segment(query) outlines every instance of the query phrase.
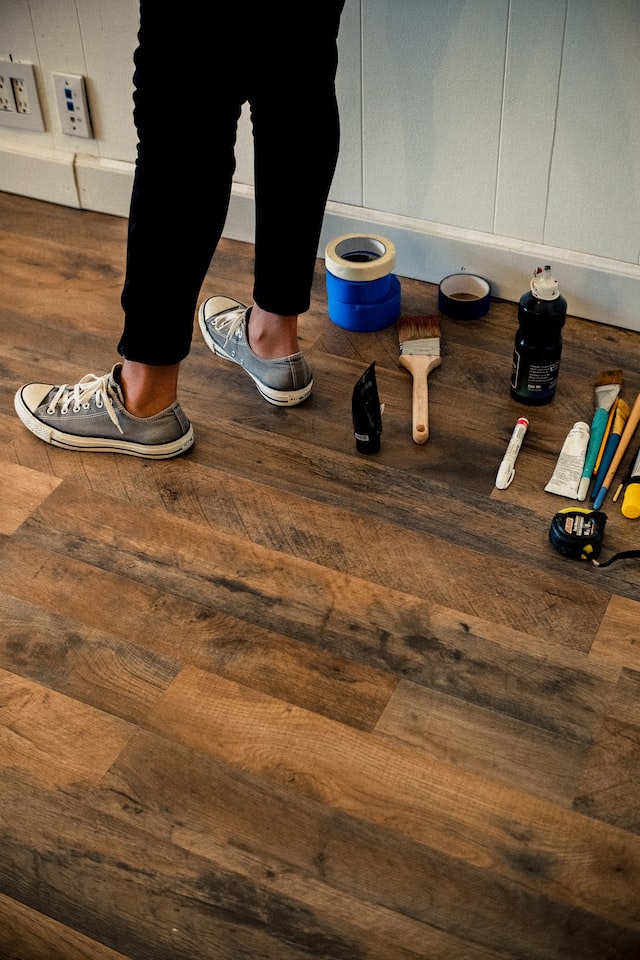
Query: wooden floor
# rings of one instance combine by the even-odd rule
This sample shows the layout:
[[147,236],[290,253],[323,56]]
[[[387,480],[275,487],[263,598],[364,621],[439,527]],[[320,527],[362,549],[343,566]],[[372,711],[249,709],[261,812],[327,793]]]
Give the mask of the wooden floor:
[[[0,194],[1,241],[0,508],[0,957],[7,960],[626,960],[640,956],[640,560],[621,560],[604,569],[557,555],[547,541],[552,516],[575,502],[544,492],[568,429],[593,413],[595,376],[621,366],[628,401],[640,391],[640,334],[572,318],[567,321],[559,388],[552,405],[523,409],[508,395],[516,307],[496,301],[481,322],[442,321],[442,366],[430,375],[431,438],[421,447],[411,440],[410,376],[398,366],[397,331],[353,335],[328,320],[323,261],[317,263],[312,309],[301,321],[302,343],[316,375],[313,397],[299,408],[277,409],[265,403],[241,370],[212,356],[196,331],[181,383],[181,398],[197,432],[194,450],[174,461],[150,462],[124,456],[63,452],[33,438],[14,415],[13,394],[23,381],[74,382],[89,371],[102,374],[116,359],[126,224],[124,220]],[[381,452],[369,458],[356,452],[351,423],[352,385],[374,359],[385,420]],[[202,291],[251,299],[252,246],[224,241]],[[640,526],[608,499],[603,558],[640,545]],[[528,409],[531,424],[511,488],[496,491],[494,478],[516,419]],[[437,287],[401,278],[405,313],[434,312]]]

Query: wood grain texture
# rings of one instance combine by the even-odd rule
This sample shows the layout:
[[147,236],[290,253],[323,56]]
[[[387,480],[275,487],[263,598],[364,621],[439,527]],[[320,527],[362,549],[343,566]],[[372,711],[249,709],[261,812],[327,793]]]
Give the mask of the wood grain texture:
[[[429,382],[430,442],[418,446],[411,438],[411,379],[399,366],[396,330],[356,335],[327,320],[323,262],[317,261],[310,311],[300,319],[301,342],[314,370],[314,395],[299,408],[271,408],[237,367],[213,357],[197,334],[181,377],[181,399],[195,427],[196,445],[186,456],[165,463],[57,450],[29,435],[13,412],[14,391],[26,380],[72,382],[117,360],[126,222],[0,194],[2,233],[0,349],[0,955],[8,960],[591,960],[627,960],[640,955],[640,562],[622,561],[603,569],[556,555],[547,541],[551,516],[570,502],[544,492],[566,434],[576,420],[592,418],[594,380],[602,369],[623,368],[625,395],[640,391],[639,335],[568,317],[558,391],[552,404],[529,410],[530,427],[508,490],[493,486],[498,466],[521,408],[508,394],[516,306],[494,301],[482,322],[442,321],[441,366]],[[384,415],[381,453],[367,458],[355,451],[350,406],[353,384],[374,359]],[[252,247],[223,240],[202,291],[251,298]],[[638,545],[638,526],[609,501],[603,558]],[[402,278],[403,313],[427,316],[437,311],[437,287]]]
[[60,480],[48,476],[41,472],[28,469],[6,461],[0,463],[0,488],[4,490],[5,494],[0,504],[0,534],[12,534],[37,506],[54,489],[58,486]]

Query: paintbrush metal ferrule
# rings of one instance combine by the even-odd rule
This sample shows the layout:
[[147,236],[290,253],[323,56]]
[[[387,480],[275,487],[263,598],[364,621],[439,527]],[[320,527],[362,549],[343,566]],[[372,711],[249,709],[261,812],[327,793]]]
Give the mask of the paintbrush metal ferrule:
[[404,355],[427,355],[432,356],[440,353],[440,337],[433,337],[426,339],[412,340],[400,342],[400,353]]

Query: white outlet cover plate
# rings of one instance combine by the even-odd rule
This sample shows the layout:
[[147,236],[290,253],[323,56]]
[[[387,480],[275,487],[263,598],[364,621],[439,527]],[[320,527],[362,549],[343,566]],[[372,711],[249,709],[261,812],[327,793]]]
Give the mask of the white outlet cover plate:
[[93,134],[87,100],[85,80],[82,75],[63,73],[54,73],[53,78],[57,104],[62,133],[67,135],[85,138],[92,138]]

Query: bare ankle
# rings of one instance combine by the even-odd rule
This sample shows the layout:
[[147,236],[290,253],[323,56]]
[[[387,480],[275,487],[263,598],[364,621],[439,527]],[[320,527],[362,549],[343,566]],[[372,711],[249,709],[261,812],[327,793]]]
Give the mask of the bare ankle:
[[153,416],[170,406],[177,400],[177,391],[179,364],[159,366],[150,365],[128,360],[123,360],[119,380],[126,410],[135,417],[143,418]]
[[264,359],[276,359],[299,352],[297,332],[298,315],[282,315],[269,312],[264,310],[255,304],[251,310],[247,332],[250,347],[258,356]]

